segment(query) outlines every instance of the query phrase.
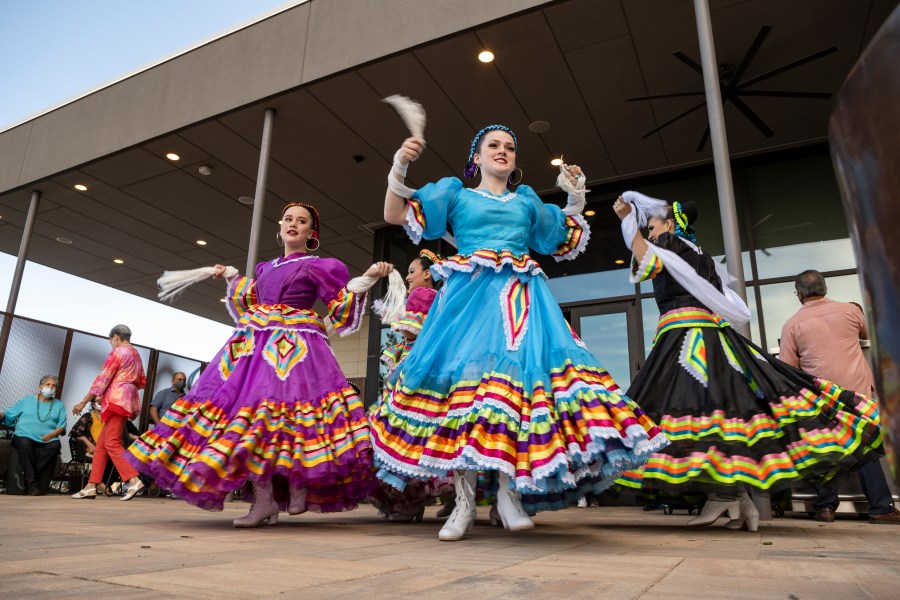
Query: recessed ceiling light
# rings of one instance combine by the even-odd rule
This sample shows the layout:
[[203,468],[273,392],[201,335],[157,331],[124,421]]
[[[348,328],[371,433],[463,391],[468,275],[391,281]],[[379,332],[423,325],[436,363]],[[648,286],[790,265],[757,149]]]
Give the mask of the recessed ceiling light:
[[478,58],[481,62],[486,63],[492,62],[495,57],[493,53],[486,50],[479,53]]
[[213,173],[213,168],[207,165],[202,165],[198,167],[198,172],[202,175],[207,176]]
[[626,262],[622,259],[617,259],[613,262],[615,262],[615,264],[620,265],[624,264]]
[[85,191],[88,189],[87,186],[86,186],[82,184],[75,184],[73,188],[79,191]]
[[538,134],[547,132],[551,127],[549,122],[541,120],[536,120],[529,125],[529,130],[534,133],[538,133]]
[[591,217],[596,215],[596,212],[593,210],[586,210],[584,213],[585,216]]
[[280,225],[282,225],[283,221],[281,220],[279,220],[278,223]]
[[180,160],[180,156],[178,154],[169,152],[171,153],[166,153],[166,158],[173,161],[177,161]]
[[223,303],[225,303],[227,301],[226,298],[220,298],[219,301]]
[[561,165],[562,163],[562,159],[560,158],[555,158],[550,161],[550,164],[557,167]]
[[57,242],[64,244],[69,245],[73,244],[73,241],[71,239],[63,237],[59,237],[55,238]]
[[118,265],[124,264],[125,261],[123,259],[117,258],[112,261],[116,264],[120,264]]
[[240,196],[238,199],[239,202],[246,205],[253,205],[255,200],[254,201],[254,197],[250,196]]
[[197,240],[196,243],[198,245],[203,246],[207,245],[207,242],[204,240]]

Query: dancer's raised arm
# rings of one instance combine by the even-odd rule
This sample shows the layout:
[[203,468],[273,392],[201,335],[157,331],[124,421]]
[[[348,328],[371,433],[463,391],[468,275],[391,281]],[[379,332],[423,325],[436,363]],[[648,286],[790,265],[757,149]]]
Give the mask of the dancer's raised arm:
[[418,159],[424,150],[425,146],[425,139],[418,137],[408,137],[394,155],[392,167],[388,177],[388,187],[385,198],[384,217],[385,221],[391,224],[400,225],[406,223],[406,200],[414,190],[405,186],[405,179],[409,163]]

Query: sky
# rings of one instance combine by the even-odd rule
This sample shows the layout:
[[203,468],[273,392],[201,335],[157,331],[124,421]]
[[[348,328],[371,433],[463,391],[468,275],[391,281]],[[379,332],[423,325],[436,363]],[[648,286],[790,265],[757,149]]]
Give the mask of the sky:
[[[3,91],[0,95],[0,131],[157,62],[281,8],[302,3],[297,0],[0,0],[0,79]],[[30,262],[26,266],[15,314],[106,336],[112,326],[123,321],[133,329],[133,342],[200,360],[209,360],[227,339],[230,328],[225,325]],[[16,258],[0,252],[0,309],[5,309]]]

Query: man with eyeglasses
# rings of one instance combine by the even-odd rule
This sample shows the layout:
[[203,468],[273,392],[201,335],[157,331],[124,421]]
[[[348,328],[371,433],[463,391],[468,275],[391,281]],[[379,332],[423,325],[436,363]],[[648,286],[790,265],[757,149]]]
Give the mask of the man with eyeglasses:
[[[869,339],[865,317],[860,306],[853,303],[839,302],[826,298],[827,286],[821,272],[808,269],[795,277],[795,293],[802,306],[785,324],[781,333],[779,358],[786,363],[834,383],[846,389],[867,395],[874,395],[875,389],[873,376],[859,343],[859,339]],[[890,490],[879,460],[863,465],[858,471],[861,485],[869,504],[869,522],[876,524],[900,524],[900,511],[895,510]],[[815,510],[814,520],[822,522],[833,522],[838,504],[838,483],[832,480],[819,488],[813,506]]]

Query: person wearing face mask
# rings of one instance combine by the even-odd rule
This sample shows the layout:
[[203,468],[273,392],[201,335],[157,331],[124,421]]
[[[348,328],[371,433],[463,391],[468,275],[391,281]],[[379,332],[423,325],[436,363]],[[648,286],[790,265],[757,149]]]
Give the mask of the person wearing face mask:
[[453,475],[457,503],[437,537],[444,541],[461,541],[476,519],[475,484],[478,471],[496,472],[499,486],[497,508],[502,525],[513,532],[535,527],[528,513],[567,508],[569,501],[612,484],[618,472],[641,465],[652,452],[668,444],[661,432],[621,390],[571,329],[549,289],[544,272],[530,252],[550,255],[557,261],[573,259],[585,250],[591,230],[581,214],[585,204],[585,177],[577,165],[561,165],[557,185],[569,193],[566,208],[544,203],[531,187],[522,184],[516,164],[518,148],[516,134],[504,125],[491,125],[475,133],[463,175],[477,182],[469,189],[456,177],[446,177],[415,190],[404,185],[407,169],[425,151],[425,140],[416,136],[406,139],[394,156],[383,208],[386,222],[404,226],[413,243],[442,238],[452,230],[460,252],[430,269],[444,284],[412,349],[389,379],[387,396],[370,420],[379,479],[401,490],[411,481]]
[[[728,287],[731,275],[698,245],[694,229],[699,214],[694,202],[668,203],[636,192],[626,192],[612,205],[621,222],[624,241],[633,254],[631,283],[651,280],[660,317],[651,353],[627,391],[659,425],[673,444],[653,454],[641,471],[624,474],[621,485],[639,489],[639,499],[649,503],[674,500],[692,504],[691,496],[708,494],[702,513],[685,523],[689,526],[711,525],[724,515],[728,515],[727,529],[757,531],[759,514],[748,493],[754,490],[770,493],[789,487],[793,481],[814,484],[875,459],[883,452],[876,406],[871,398],[843,390],[832,383],[807,374],[775,358],[735,331],[730,324],[748,323],[751,314],[744,301]],[[647,239],[638,227],[648,227]]]
[[177,372],[172,376],[171,386],[161,390],[156,394],[151,402],[149,412],[149,417],[153,425],[158,424],[170,407],[179,399],[185,395],[186,375],[182,372]]
[[374,488],[368,423],[362,401],[341,370],[329,343],[324,319],[312,307],[319,301],[324,304],[334,331],[344,337],[360,330],[368,289],[394,268],[385,262],[372,265],[363,276],[350,279],[348,267],[339,260],[312,254],[320,247],[318,211],[310,204],[295,201],[283,207],[276,241],[283,246],[282,256],[256,264],[254,276],[240,276],[235,268],[216,264],[211,274],[227,281],[226,306],[236,325],[231,336],[186,395],[175,402],[153,429],[145,433],[129,450],[128,461],[179,498],[202,509],[220,511],[229,492],[244,488],[244,499],[251,502],[249,513],[232,521],[235,528],[277,524],[280,511],[295,515],[308,511],[331,512],[354,509]]
[[59,378],[53,375],[45,375],[40,381],[37,393],[24,397],[12,406],[0,413],[0,417],[8,426],[15,426],[11,445],[18,453],[19,462],[24,472],[26,494],[34,496],[41,494],[36,482],[39,474],[60,454],[61,448],[59,436],[65,433],[66,417],[64,404],[55,397]]
[[126,430],[126,421],[133,419],[141,410],[141,402],[138,390],[142,389],[147,384],[140,355],[130,342],[132,333],[129,327],[120,323],[110,330],[109,339],[112,349],[91,388],[82,401],[74,406],[72,412],[76,415],[80,414],[89,403],[99,399],[101,403],[101,415],[103,427],[95,446],[90,477],[86,487],[71,496],[76,499],[94,498],[97,494],[97,485],[102,483],[108,459],[111,459],[123,481],[127,482],[127,491],[121,500],[128,501],[144,487],[136,471],[124,458],[125,447],[122,440]]

